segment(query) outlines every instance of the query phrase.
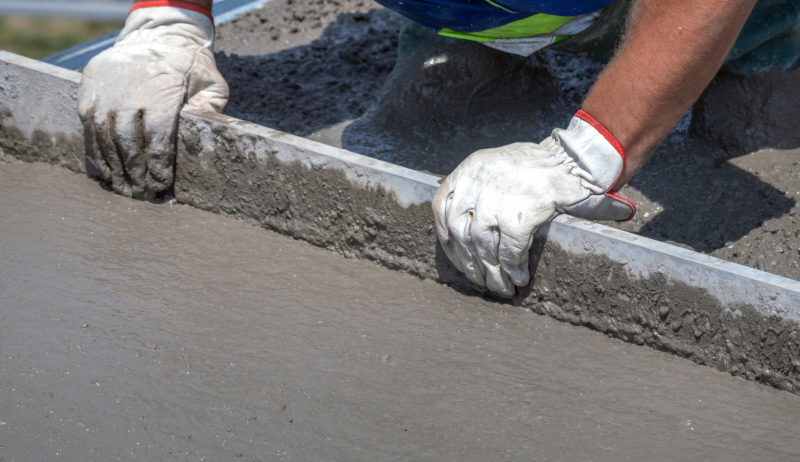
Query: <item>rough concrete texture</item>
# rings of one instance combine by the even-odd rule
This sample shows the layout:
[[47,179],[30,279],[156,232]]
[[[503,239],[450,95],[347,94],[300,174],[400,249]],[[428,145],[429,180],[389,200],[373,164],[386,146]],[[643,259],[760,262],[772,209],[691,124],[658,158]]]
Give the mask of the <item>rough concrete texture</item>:
[[550,63],[539,54],[529,58],[505,53],[471,41],[441,37],[422,27],[405,20],[400,33],[399,62],[381,88],[369,111],[342,131],[341,143],[347,149],[402,165],[446,175],[471,153],[477,150],[505,145],[515,142],[538,142],[550,134],[553,127],[561,125],[570,119],[557,80],[549,69]]
[[800,107],[797,90],[800,85],[800,67],[786,70],[775,68],[761,75],[746,77],[727,71],[722,71],[711,83],[695,105],[691,128],[692,133],[695,138],[708,141],[722,148],[730,156],[737,156],[764,148],[792,149],[800,147]]
[[[435,186],[431,185],[413,198],[398,196],[402,191],[390,189],[393,181],[389,178],[360,185],[355,179],[379,178],[368,168],[354,169],[317,158],[302,163],[296,144],[284,143],[266,136],[258,136],[225,123],[238,122],[218,115],[216,122],[186,116],[181,120],[177,161],[175,195],[178,200],[205,210],[238,217],[339,253],[347,257],[359,257],[378,262],[383,266],[425,278],[454,282],[458,281],[454,269],[437,245],[430,202]],[[408,182],[403,189],[410,190],[421,188]],[[349,179],[346,170],[354,172]]]
[[375,4],[361,0],[339,2],[274,0],[263,7],[217,28],[216,57],[218,67],[227,80],[233,95],[225,111],[229,115],[300,136],[305,136],[345,121],[356,119],[366,111],[394,65],[400,19],[398,15],[384,9],[374,10]]
[[655,154],[649,163],[623,190],[637,202],[639,210],[632,222],[614,225],[618,228],[699,251],[778,275],[800,280],[800,236],[797,232],[797,215],[800,210],[800,192],[798,187],[800,150],[780,151],[768,149],[729,159],[715,159],[712,151],[704,150],[701,143],[685,139],[681,142],[670,141]]
[[738,376],[768,384],[800,395],[800,325],[795,321],[777,316],[765,316],[751,305],[739,304],[725,306],[706,290],[673,280],[660,273],[654,273],[645,278],[631,276],[628,266],[602,255],[577,254],[564,251],[559,245],[540,238],[535,242],[531,258],[534,278],[514,301],[535,311],[575,325],[583,325],[622,340],[669,352]]
[[85,172],[83,129],[76,110],[77,86],[80,80],[79,74],[12,54],[0,51],[0,114],[0,157],[9,156],[28,162],[38,161],[61,165],[75,172]]
[[[368,4],[369,12],[361,2],[345,2],[338,6],[317,0],[296,0],[280,6],[278,0],[220,27],[216,46],[218,67],[231,85],[231,100],[224,113],[412,168],[446,174],[474,150],[520,141],[539,141],[555,126],[570,120],[558,81],[548,69],[550,62],[538,56],[527,58],[511,55],[472,42],[440,37],[406,21],[400,42],[405,44],[404,61],[408,64],[394,69],[401,18],[376,4]],[[293,17],[306,17],[321,4],[340,12],[339,16],[328,16],[326,27],[301,33]],[[275,42],[257,23],[263,20],[269,26],[299,31]],[[253,85],[260,80],[269,85]]]
[[[541,240],[530,258],[533,283],[514,301],[537,312],[609,333],[625,341],[648,345],[710,366],[794,392],[800,392],[800,385],[793,361],[800,365],[796,336],[798,286],[745,286],[738,280],[704,273],[716,271],[697,265],[682,269],[665,259],[653,259],[652,252],[626,250],[622,241],[614,244],[614,230],[600,228],[594,241],[587,233],[568,237],[563,233],[553,237],[546,252]],[[176,194],[180,201],[212,212],[231,215],[351,257],[367,259],[396,270],[468,289],[464,277],[454,270],[436,244],[429,200],[400,206],[394,193],[381,188],[361,187],[336,165],[316,166],[314,162],[302,162],[289,144],[280,144],[280,137],[271,141],[250,131],[251,125],[221,116],[202,118],[184,116],[181,122]],[[579,252],[566,252],[553,242],[564,238]],[[605,247],[620,247],[612,260]],[[701,286],[716,283],[713,294]],[[631,236],[623,240],[627,244],[641,238]],[[790,281],[768,276],[781,285]],[[435,188],[430,184],[427,193],[430,197]]]
[[[352,189],[353,177],[325,171],[326,165],[305,163],[281,166],[281,173],[289,180],[279,179],[290,189],[273,189],[274,197],[261,201],[256,194],[265,186],[269,171],[256,165],[251,173],[246,172],[254,159],[246,149],[234,149],[239,155],[224,156],[213,153],[217,142],[227,137],[219,131],[206,140],[188,135],[183,149],[185,153],[212,153],[199,159],[206,163],[188,164],[183,179],[194,181],[193,189],[184,189],[186,201],[207,209],[240,216],[346,254],[370,258],[387,266],[424,277],[452,278],[452,267],[440,266],[445,260],[441,254],[437,254],[431,230],[425,235],[425,227],[419,227],[418,222],[430,222],[429,206],[419,201],[408,202],[393,191],[384,191],[380,188],[355,188],[357,192],[345,193],[348,186]],[[340,200],[327,202],[315,198],[303,197],[309,184],[331,196],[335,196]],[[282,154],[279,150],[261,157],[255,156],[258,162],[273,162],[273,167],[286,162],[278,157]],[[414,231],[407,236],[395,238],[395,230],[413,224]],[[355,197],[352,208],[341,206],[342,198]],[[314,224],[328,206],[327,222]],[[234,140],[228,139],[228,150],[233,151]],[[271,215],[260,211],[260,207],[271,210]],[[580,86],[576,85],[573,94],[579,94]],[[267,224],[275,216],[275,225]],[[413,213],[397,210],[410,208]],[[243,164],[229,160],[238,158]],[[292,209],[294,203],[304,204]],[[336,183],[336,190],[328,185]],[[407,205],[416,203],[417,209]],[[689,167],[681,165],[688,173]],[[692,159],[687,153],[683,157]]]
[[800,151],[764,150],[729,160],[728,164],[734,166],[758,179],[761,183],[755,191],[763,198],[759,205],[766,211],[758,227],[751,227],[743,237],[734,243],[723,246],[713,251],[712,255],[766,271],[783,275],[800,281],[800,215]]
[[339,256],[291,238],[184,205],[143,203],[105,192],[92,181],[51,165],[20,163],[0,166],[0,362],[0,459],[11,462],[142,460],[147,461],[381,461],[385,460],[478,461],[511,460],[522,461],[791,461],[800,458],[797,424],[800,398],[656,351],[629,344],[522,309],[462,294],[437,284]]
[[624,265],[631,278],[646,279],[655,274],[663,274],[669,281],[685,283],[695,287],[702,287],[726,307],[750,305],[766,317],[777,316],[800,321],[800,282],[767,273],[669,244],[644,238],[599,224],[566,216],[559,216],[537,232],[567,251],[580,255],[602,255]]
[[[261,32],[252,18],[284,17],[318,4],[317,0],[294,0],[283,17],[268,10],[243,16],[240,22],[221,26],[223,39],[217,44],[222,53],[238,49],[237,37],[246,37],[249,56],[222,58],[224,75],[236,83],[229,112],[292,133],[298,119],[310,121],[295,133],[315,139],[413,168],[445,174],[474,149],[518,141],[538,141],[554,127],[565,125],[600,72],[601,65],[589,59],[551,51],[540,53],[530,60],[499,54],[477,44],[434,37],[402,36],[399,41],[414,48],[404,54],[414,65],[397,67],[375,96],[375,105],[355,122],[351,121],[365,107],[360,99],[356,111],[313,112],[303,115],[284,98],[286,91],[275,87],[274,79],[260,86],[256,81],[265,71],[260,62],[269,62],[279,67],[268,76],[293,76],[312,69],[314,77],[295,91],[308,101],[318,100],[335,109],[342,102],[369,97],[385,73],[370,72],[337,81],[349,85],[346,92],[330,92],[319,74],[345,75],[328,69],[351,69],[344,57],[362,48],[372,50],[369,63],[379,63],[396,55],[396,48],[371,48],[373,41],[362,29],[390,23],[383,18],[390,14],[376,5],[361,23],[349,20],[348,3],[337,6],[341,19],[316,30],[316,42],[305,36],[295,46],[290,32],[279,43]],[[635,199],[640,210],[632,222],[610,225],[800,281],[800,238],[793,223],[800,196],[794,164],[800,157],[795,151],[778,154],[750,151],[764,147],[797,147],[792,138],[800,114],[793,113],[800,105],[794,104],[797,71],[774,71],[766,76],[743,79],[722,72],[696,105],[623,192]],[[354,34],[351,42],[326,41],[328,31],[337,38],[344,29]],[[433,45],[427,57],[419,53],[425,39]],[[326,52],[322,57],[312,51],[317,42],[324,45]],[[249,75],[243,71],[258,68],[260,73]],[[381,38],[393,30],[379,29]],[[504,101],[492,109],[491,101]],[[782,155],[780,163],[770,159]],[[241,69],[228,65],[236,61]],[[480,62],[493,63],[481,68]]]

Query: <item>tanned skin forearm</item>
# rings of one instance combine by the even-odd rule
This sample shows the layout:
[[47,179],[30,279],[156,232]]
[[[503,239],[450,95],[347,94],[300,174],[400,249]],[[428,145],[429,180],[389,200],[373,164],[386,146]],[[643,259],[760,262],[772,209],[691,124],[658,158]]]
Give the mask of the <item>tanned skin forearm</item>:
[[[212,8],[213,0],[180,0],[189,3],[194,4],[209,10],[207,11],[212,11]],[[138,2],[149,1],[147,0],[135,0],[134,3],[140,3]]]
[[618,190],[631,179],[699,97],[723,63],[757,0],[637,0],[632,6],[626,33],[622,45],[612,61],[603,72],[585,100],[582,109],[594,117],[616,137],[626,152],[626,168],[613,190]]

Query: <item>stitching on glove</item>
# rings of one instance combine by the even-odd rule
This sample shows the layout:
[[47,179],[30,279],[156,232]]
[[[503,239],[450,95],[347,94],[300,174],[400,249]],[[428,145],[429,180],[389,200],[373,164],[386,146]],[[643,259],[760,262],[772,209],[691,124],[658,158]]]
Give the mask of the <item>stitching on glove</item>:
[[635,202],[628,197],[620,193],[611,191],[605,193],[606,196],[610,197],[615,200],[622,202],[629,206],[632,210],[631,215],[627,218],[623,220],[617,220],[617,222],[626,222],[631,220],[635,216],[637,209]]
[[141,8],[160,7],[172,7],[184,9],[200,13],[206,16],[214,26],[214,19],[210,11],[198,5],[191,3],[178,0],[149,0],[151,1],[138,2],[133,4],[128,14],[133,11]]
[[625,171],[626,165],[626,156],[623,148],[616,138],[598,121],[589,114],[582,110],[580,110],[574,115],[588,123],[600,133],[615,149],[620,155],[622,157],[623,163],[621,171],[618,177],[609,189],[609,190],[613,189],[619,181]]

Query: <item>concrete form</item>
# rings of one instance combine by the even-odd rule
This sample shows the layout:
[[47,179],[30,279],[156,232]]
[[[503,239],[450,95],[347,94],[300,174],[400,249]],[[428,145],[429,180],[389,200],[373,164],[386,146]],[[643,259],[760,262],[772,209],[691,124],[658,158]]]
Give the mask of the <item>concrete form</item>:
[[[562,216],[540,230],[531,255],[532,281],[513,302],[558,319],[589,327],[629,342],[645,344],[739,375],[800,394],[800,286],[798,282],[568,216]],[[240,218],[348,256],[368,259],[384,266],[448,284],[468,287],[465,278],[453,269],[436,242],[430,205],[439,178],[239,120],[186,106],[181,114],[175,185],[175,198],[195,207]],[[47,161],[82,173],[82,129],[76,113],[76,95],[80,74],[0,51],[2,124],[0,144],[4,154],[28,161]]]

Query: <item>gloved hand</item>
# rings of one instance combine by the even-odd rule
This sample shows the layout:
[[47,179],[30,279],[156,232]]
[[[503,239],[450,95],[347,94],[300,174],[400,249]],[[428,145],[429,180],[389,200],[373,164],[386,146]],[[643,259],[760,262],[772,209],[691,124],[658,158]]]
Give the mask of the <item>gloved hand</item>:
[[113,190],[119,194],[140,199],[149,199],[172,186],[176,143],[176,131],[179,112],[184,103],[210,111],[221,112],[228,100],[228,85],[217,70],[212,52],[214,29],[212,18],[207,10],[192,4],[178,1],[170,1],[170,6],[156,6],[164,2],[141,2],[134,5],[114,46],[93,58],[84,70],[78,93],[78,107],[87,142],[87,167],[90,175],[111,183]]
[[624,171],[625,158],[622,148],[613,136],[588,114],[579,111],[565,130],[557,129],[538,145],[533,143],[517,143],[498,148],[477,151],[464,160],[441,184],[434,198],[433,207],[438,237],[449,259],[473,283],[506,298],[514,297],[515,286],[525,286],[530,280],[528,265],[529,252],[536,229],[561,213],[594,220],[630,220],[635,213],[635,204],[628,197],[609,191]]

